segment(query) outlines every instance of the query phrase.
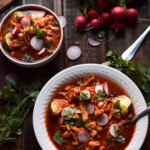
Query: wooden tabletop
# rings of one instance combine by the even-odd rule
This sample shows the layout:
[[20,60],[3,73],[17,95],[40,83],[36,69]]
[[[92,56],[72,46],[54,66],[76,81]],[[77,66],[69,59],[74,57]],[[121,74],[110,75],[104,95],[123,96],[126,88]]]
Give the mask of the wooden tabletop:
[[[136,28],[132,29],[127,29],[124,35],[120,37],[115,37],[107,43],[102,43],[99,47],[94,47],[90,46],[87,42],[87,37],[90,33],[80,34],[76,35],[76,30],[73,23],[75,17],[80,14],[78,6],[78,0],[17,0],[8,7],[6,7],[0,15],[0,21],[4,15],[17,6],[30,3],[35,4],[39,4],[47,7],[55,11],[59,15],[64,15],[67,20],[67,25],[64,30],[64,37],[63,44],[61,50],[56,58],[51,62],[47,65],[43,67],[35,69],[26,69],[18,67],[9,62],[3,55],[4,54],[0,53],[0,86],[4,86],[4,78],[6,74],[11,73],[16,73],[21,76],[22,74],[33,77],[38,76],[39,72],[43,72],[44,74],[42,78],[46,77],[50,78],[60,71],[68,67],[73,66],[78,64],[89,63],[103,63],[106,59],[106,54],[108,50],[114,50],[120,55],[131,45],[134,40],[136,40],[139,35],[148,27],[149,23],[148,21],[144,21],[140,19]],[[16,143],[5,144],[0,146],[0,150],[39,150],[41,149],[37,141],[33,130],[32,119],[32,110],[27,117],[22,127],[23,132],[21,136],[17,137]],[[132,61],[135,64],[141,62],[145,64],[150,67],[150,36],[148,35],[142,44],[139,50]],[[80,43],[79,44],[83,52],[82,55],[78,60],[74,61],[70,61],[66,56],[66,51],[68,47],[74,45],[76,41]],[[150,18],[150,1],[144,0],[143,4],[138,7],[139,14],[139,18],[147,19]],[[142,150],[150,150],[150,125],[149,130],[145,141],[141,149]],[[106,41],[112,37],[112,33],[110,30],[106,35]]]

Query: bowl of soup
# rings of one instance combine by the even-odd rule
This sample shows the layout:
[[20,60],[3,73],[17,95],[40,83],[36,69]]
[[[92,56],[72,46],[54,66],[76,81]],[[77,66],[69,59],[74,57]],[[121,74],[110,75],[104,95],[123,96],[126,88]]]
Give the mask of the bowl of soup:
[[39,5],[32,4],[28,4],[26,5],[20,6],[14,9],[7,14],[2,20],[0,26],[0,33],[1,39],[0,44],[1,52],[12,62],[20,66],[29,68],[38,67],[43,65],[51,61],[58,53],[60,49],[63,38],[63,30],[61,26],[58,18],[56,14],[51,10],[43,6]]
[[33,126],[36,137],[40,145],[43,150],[59,150],[63,149],[72,150],[121,150],[139,150],[141,147],[145,139],[148,127],[148,116],[143,117],[135,124],[130,124],[130,122],[134,116],[138,114],[142,111],[147,108],[145,101],[138,87],[125,75],[119,71],[110,67],[98,64],[83,64],[68,68],[55,75],[55,76],[48,81],[41,91],[35,103],[33,114]]

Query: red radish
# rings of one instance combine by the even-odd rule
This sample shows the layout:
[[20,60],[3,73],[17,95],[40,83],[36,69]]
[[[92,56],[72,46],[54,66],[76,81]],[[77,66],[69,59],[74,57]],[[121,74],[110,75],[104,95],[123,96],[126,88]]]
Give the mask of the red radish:
[[98,118],[97,123],[98,125],[103,126],[107,124],[109,120],[108,115],[105,113],[103,114]]
[[27,16],[26,16],[22,18],[20,22],[22,26],[23,25],[25,27],[29,27],[31,25],[31,21],[29,17]]
[[110,6],[110,1],[108,0],[96,0],[96,4],[97,8],[101,11],[103,11],[107,10]]
[[120,22],[124,21],[125,19],[126,14],[125,9],[119,6],[117,6],[113,8],[111,12],[111,15],[114,20]]
[[113,30],[118,33],[120,34],[124,32],[126,27],[125,26],[124,24],[120,22],[116,22],[113,26]]
[[81,55],[81,49],[77,46],[72,46],[68,48],[67,52],[67,56],[70,60],[74,60],[78,59]]
[[90,136],[89,132],[85,130],[81,130],[78,134],[78,139],[81,143],[85,143],[85,142],[89,141],[90,137]]
[[78,29],[82,29],[86,27],[87,21],[85,17],[83,16],[77,16],[74,21],[75,25]]
[[103,90],[106,95],[109,95],[109,91],[108,84],[106,81],[104,84],[103,82]]
[[12,34],[14,37],[17,36],[18,31],[19,33],[19,28],[16,26],[15,26],[11,33],[12,33]]
[[88,18],[91,20],[97,18],[98,18],[98,14],[97,14],[96,10],[91,9],[91,11],[90,9],[87,13]]
[[101,23],[99,19],[93,19],[92,21],[91,19],[90,25],[92,28],[96,30],[99,29]]
[[44,46],[38,53],[38,55],[40,55],[44,53],[46,49]]
[[61,125],[62,125],[64,121],[63,117],[60,117],[58,121],[58,124]]
[[36,50],[41,50],[43,46],[43,40],[38,38],[35,36],[34,35],[31,39],[30,43],[32,47]]
[[63,29],[66,25],[68,23],[66,22],[66,18],[63,16],[58,16],[60,23]]
[[113,23],[113,20],[110,14],[110,13],[105,12],[100,15],[100,16],[103,26],[106,28],[110,27]]
[[41,18],[45,16],[45,11],[35,11],[34,13],[33,11],[31,15],[32,19]]
[[99,46],[101,43],[100,42],[95,40],[91,38],[88,38],[88,41],[91,46]]
[[102,91],[103,91],[103,84],[99,85],[98,84],[95,88],[95,92],[97,95],[99,90]]
[[88,113],[89,114],[93,114],[95,109],[95,106],[93,104],[89,103],[86,105],[86,106]]
[[138,13],[136,9],[132,8],[131,8],[127,10],[126,13],[126,18],[128,22],[134,24],[135,25],[137,23],[138,19]]
[[119,128],[117,124],[112,124],[109,129],[110,134],[114,137],[118,137],[119,136],[118,131]]

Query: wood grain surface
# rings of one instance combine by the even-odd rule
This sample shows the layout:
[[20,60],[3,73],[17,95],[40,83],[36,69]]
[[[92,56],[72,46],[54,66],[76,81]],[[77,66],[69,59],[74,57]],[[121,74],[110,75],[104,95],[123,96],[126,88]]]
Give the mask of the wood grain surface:
[[[74,26],[73,22],[75,17],[80,14],[78,3],[78,0],[20,0],[16,0],[12,5],[3,11],[0,15],[0,20],[2,20],[3,16],[13,8],[23,4],[28,4],[30,3],[35,4],[39,4],[47,7],[55,11],[59,15],[64,15],[67,20],[67,25],[64,30],[64,39],[61,50],[57,57],[51,62],[47,65],[36,69],[24,69],[16,66],[11,63],[0,53],[0,87],[4,85],[4,79],[6,74],[11,73],[15,73],[20,77],[23,75],[34,77],[37,76],[41,71],[43,74],[42,78],[46,77],[50,78],[60,71],[68,67],[79,64],[88,63],[101,63],[106,61],[106,54],[108,50],[114,50],[120,55],[128,48],[145,29],[149,25],[149,21],[143,21],[140,19],[146,19],[150,18],[150,0],[144,0],[143,4],[137,7],[140,17],[138,25],[132,29],[127,29],[124,35],[120,37],[115,36],[112,40],[110,40],[114,34],[110,31],[106,34],[106,38],[104,43],[97,47],[90,46],[87,42],[87,37],[94,35],[89,32],[79,33]],[[14,143],[6,144],[0,146],[0,150],[39,150],[41,149],[35,137],[33,129],[32,120],[32,110],[27,117],[22,127],[23,133],[22,135],[18,137]],[[142,62],[150,67],[150,36],[148,35],[141,46],[139,50],[132,61],[134,64]],[[82,56],[78,60],[74,61],[69,60],[66,55],[67,48],[71,46],[77,44],[81,47],[82,51]],[[150,150],[150,125],[149,130],[145,141],[141,149],[142,150]],[[0,3],[3,1],[1,0]]]

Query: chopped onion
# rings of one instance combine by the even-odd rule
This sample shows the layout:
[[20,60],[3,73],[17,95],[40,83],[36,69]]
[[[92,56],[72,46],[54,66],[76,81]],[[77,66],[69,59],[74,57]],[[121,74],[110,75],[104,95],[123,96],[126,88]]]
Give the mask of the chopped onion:
[[95,109],[95,106],[93,104],[89,103],[86,105],[86,106],[88,113],[89,114],[93,114]]
[[81,130],[78,134],[78,139],[81,143],[85,143],[86,142],[90,139],[90,135],[88,131],[84,130]]
[[88,41],[90,45],[95,47],[100,45],[101,43],[100,42],[95,40],[91,38],[88,38]]
[[106,81],[104,84],[103,82],[103,90],[107,96],[108,94],[109,96],[109,91],[108,84]]
[[34,13],[33,11],[31,15],[32,19],[38,18],[41,18],[45,16],[45,11],[35,11]]
[[[116,124],[112,124],[109,129],[110,134],[114,137],[118,137],[119,135],[117,131],[116,130],[118,130],[118,125]],[[115,129],[115,128],[116,128],[117,129]]]
[[26,16],[22,18],[20,24],[21,22],[21,26],[22,25],[25,27],[29,27],[31,23],[31,21],[29,17],[27,16]]
[[40,55],[44,53],[46,49],[44,46],[38,53],[38,55]]
[[35,36],[31,38],[31,42],[30,43],[32,47],[36,50],[41,50],[43,46],[43,40],[41,39],[39,39]]
[[68,48],[67,52],[67,56],[70,60],[74,60],[78,59],[81,55],[81,49],[77,46],[72,46]]
[[103,126],[107,124],[109,120],[108,115],[106,113],[102,114],[99,118],[98,117],[97,124]]
[[99,90],[102,91],[103,91],[103,84],[99,85],[98,84],[95,88],[95,93],[97,94]]
[[67,22],[66,23],[66,18],[63,16],[58,16],[60,23],[60,24],[62,27],[63,28],[66,26]]

